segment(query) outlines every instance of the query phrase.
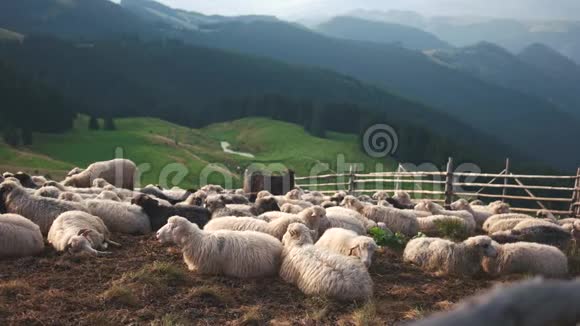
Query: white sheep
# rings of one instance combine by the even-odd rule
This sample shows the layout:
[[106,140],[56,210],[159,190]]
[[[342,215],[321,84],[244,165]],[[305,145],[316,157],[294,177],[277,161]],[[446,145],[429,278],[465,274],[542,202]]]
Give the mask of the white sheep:
[[168,218],[168,223],[157,232],[157,237],[161,243],[175,243],[181,248],[185,262],[190,270],[201,274],[222,275],[241,278],[255,278],[275,275],[279,269],[281,259],[282,245],[279,240],[267,234],[253,231],[234,231],[224,230],[212,232],[203,231],[196,225],[181,217],[176,216]]
[[498,214],[509,213],[509,205],[502,203],[493,205],[489,207],[479,207],[470,205],[465,199],[459,199],[459,200],[451,204],[451,208],[456,211],[466,211],[470,213],[474,218],[478,228],[481,229],[485,221],[490,217]]
[[433,215],[431,216],[418,218],[417,220],[419,224],[419,231],[427,236],[436,237],[445,236],[441,232],[441,223],[454,223],[460,225],[465,234],[469,234],[470,230],[470,227],[465,220],[459,217],[450,215]]
[[324,233],[316,243],[314,247],[323,248],[333,252],[347,256],[352,256],[359,257],[362,262],[364,263],[367,268],[371,266],[373,255],[378,247],[374,239],[366,236],[362,236],[352,231],[340,228],[331,228]]
[[280,207],[280,211],[286,213],[293,214],[297,214],[303,210],[305,209],[302,206],[296,205],[289,203],[285,203]]
[[104,200],[108,200],[120,202],[122,201],[121,199],[115,192],[107,190],[103,190],[96,198],[97,199]]
[[85,203],[90,214],[100,217],[111,232],[115,232],[127,234],[147,234],[151,233],[151,224],[148,215],[144,212],[143,208],[139,206],[117,201],[92,199],[93,200],[86,200]]
[[134,178],[137,171],[137,167],[132,161],[125,159],[115,159],[110,161],[97,162],[90,165],[84,170],[75,174],[68,176],[63,183],[63,185],[81,188],[88,188],[92,186],[92,181],[100,177],[109,183],[119,187],[132,190],[134,187]]
[[386,227],[393,232],[400,232],[408,236],[412,236],[416,235],[419,229],[419,225],[417,220],[417,216],[413,211],[404,210],[388,207],[362,204],[359,200],[352,196],[346,196],[341,205],[345,207],[353,210],[361,214],[365,217],[376,222],[381,222],[385,223]]
[[541,244],[525,242],[521,242],[501,244],[494,242],[494,246],[498,254],[496,257],[486,257],[482,262],[483,269],[488,273],[492,275],[502,275],[516,273],[540,275],[552,277],[562,277],[567,275],[568,271],[568,261],[566,256],[556,247]]
[[408,325],[411,326],[487,326],[492,325],[503,326],[516,325],[535,326],[558,325],[577,325],[580,320],[580,280],[563,281],[536,279],[521,282],[515,285],[499,285],[484,294],[475,296],[462,302],[452,311],[438,313],[424,320]]
[[0,258],[33,256],[42,252],[44,248],[44,241],[39,226],[35,224],[31,221],[17,214],[2,214],[0,217]]
[[447,215],[456,216],[464,219],[467,225],[468,229],[468,233],[470,234],[474,233],[477,225],[473,215],[469,212],[464,210],[456,211],[450,211],[445,209],[440,205],[433,202],[429,200],[423,200],[415,206],[415,210],[422,211],[426,211],[431,213],[434,215]]
[[86,209],[82,204],[64,201],[56,199],[36,196],[30,194],[23,188],[15,183],[6,181],[0,185],[0,212],[3,205],[5,212],[21,215],[27,218],[39,226],[42,233],[47,234],[54,220],[62,213],[75,210],[86,211]]
[[289,224],[296,223],[301,223],[306,225],[309,229],[314,230],[318,234],[321,218],[324,218],[326,212],[322,208],[315,206],[315,207],[307,209],[296,215],[286,216],[278,218],[271,222],[269,222],[249,217],[224,217],[210,220],[204,227],[205,231],[227,230],[240,231],[256,231],[269,234],[280,240],[286,232]]
[[37,196],[51,198],[58,198],[61,193],[61,190],[53,186],[49,186],[47,187],[42,187],[38,189],[34,192],[34,195]]
[[415,205],[415,204],[412,200],[410,195],[407,192],[403,191],[396,191],[393,197],[392,198],[396,200],[400,203],[407,206]]
[[87,252],[96,255],[102,255],[108,253],[99,250],[108,248],[108,244],[119,246],[119,244],[110,240],[110,232],[100,218],[84,212],[78,211],[72,211],[61,214],[54,222],[48,234],[47,241],[58,251],[68,251],[72,253]]
[[59,194],[58,199],[61,200],[65,201],[82,203],[84,199],[83,198],[82,196],[76,193],[67,191]]
[[481,265],[483,257],[493,257],[497,255],[496,249],[492,244],[492,239],[486,236],[476,236],[459,243],[454,242],[438,238],[416,238],[408,242],[403,254],[404,261],[412,263],[420,267],[425,270],[435,272],[440,275],[473,275],[481,270]]
[[108,182],[108,181],[103,178],[97,178],[93,180],[92,181],[92,187],[99,188],[103,188],[112,184]]
[[[376,222],[367,218],[361,214],[351,209],[343,207],[330,207],[326,209],[326,215],[329,220],[336,218],[342,218],[340,217],[357,220],[362,223],[366,231],[377,226]],[[341,227],[336,223],[330,222],[331,227]],[[362,234],[362,233],[356,232]]]
[[310,230],[304,225],[295,223],[290,225],[282,241],[284,245],[282,265],[280,269],[280,276],[284,281],[296,285],[304,294],[327,297],[344,301],[367,300],[373,296],[373,282],[364,264],[357,257],[348,257],[338,254],[314,246]]
[[516,219],[520,219],[520,220],[532,218],[531,216],[525,214],[513,213],[506,213],[504,214],[497,214],[490,217],[485,221],[482,227],[483,230],[489,233],[490,227],[499,221],[503,220]]

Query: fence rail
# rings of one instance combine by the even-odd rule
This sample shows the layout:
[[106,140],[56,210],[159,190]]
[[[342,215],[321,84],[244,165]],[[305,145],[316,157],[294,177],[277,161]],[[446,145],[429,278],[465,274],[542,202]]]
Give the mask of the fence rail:
[[416,198],[428,198],[434,201],[445,203],[447,207],[457,198],[500,200],[504,202],[509,202],[513,211],[519,212],[534,213],[541,209],[546,209],[557,215],[569,215],[580,219],[580,167],[575,175],[571,176],[563,175],[543,175],[515,174],[511,172],[510,160],[506,159],[505,169],[498,173],[486,173],[454,172],[453,159],[449,158],[445,172],[437,171],[407,171],[401,164],[395,172],[380,172],[364,174],[352,169],[347,173],[300,177],[296,177],[297,185],[302,188],[316,190],[324,194],[331,194],[339,190],[344,190],[351,194],[369,194],[379,191],[393,191],[404,190]]

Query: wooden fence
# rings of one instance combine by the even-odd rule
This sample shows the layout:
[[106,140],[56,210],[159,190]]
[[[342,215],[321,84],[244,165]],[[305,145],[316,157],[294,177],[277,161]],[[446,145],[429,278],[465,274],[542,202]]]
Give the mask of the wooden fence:
[[496,174],[454,172],[453,158],[449,158],[445,172],[435,171],[407,171],[400,165],[396,172],[387,172],[360,174],[351,168],[348,173],[323,175],[303,177],[296,177],[296,186],[306,189],[319,191],[326,194],[331,194],[341,189],[355,195],[370,194],[383,190],[394,192],[398,190],[404,190],[416,198],[426,198],[442,203],[447,207],[458,198],[465,198],[470,200],[481,199],[488,201],[500,200],[509,203],[515,212],[522,212],[535,214],[539,209],[547,209],[556,215],[569,216],[580,218],[580,167],[575,175],[568,176],[514,174],[510,169],[510,162],[507,158],[505,169]]

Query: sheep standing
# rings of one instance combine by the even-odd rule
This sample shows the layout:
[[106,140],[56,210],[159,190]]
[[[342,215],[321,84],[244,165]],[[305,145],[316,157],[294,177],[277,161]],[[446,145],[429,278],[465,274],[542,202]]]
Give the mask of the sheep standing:
[[71,186],[79,188],[88,188],[92,186],[92,181],[98,178],[102,178],[109,183],[118,187],[132,190],[134,187],[134,178],[137,171],[137,167],[132,161],[125,159],[116,159],[108,161],[97,162],[90,165],[84,170],[75,174],[68,176],[62,184],[66,186]]
[[44,241],[39,226],[27,219],[17,214],[4,214],[0,216],[0,258],[33,256],[43,251],[44,247]]
[[86,212],[86,208],[82,204],[58,200],[52,198],[40,197],[29,194],[25,189],[12,182],[5,182],[0,185],[0,206],[4,207],[6,212],[20,215],[27,218],[39,226],[42,234],[47,234],[54,220],[61,214],[68,211],[80,210]]
[[99,250],[106,249],[109,244],[120,246],[119,244],[110,240],[110,232],[100,218],[84,212],[76,211],[72,211],[61,214],[54,222],[48,234],[48,242],[52,244],[57,251],[68,251],[75,253],[84,251],[96,255],[102,255],[107,253]]
[[379,222],[385,223],[386,227],[393,232],[400,232],[408,236],[413,236],[417,234],[419,227],[416,214],[411,211],[401,210],[394,208],[371,205],[365,205],[352,196],[347,196],[343,201],[342,205],[347,208],[351,209],[361,214],[365,217],[378,223]]
[[182,217],[175,216],[168,219],[168,223],[157,232],[157,237],[161,243],[176,243],[182,250],[184,259],[189,269],[201,274],[222,275],[241,278],[255,278],[275,275],[279,269],[282,250],[282,245],[279,240],[267,234],[251,231],[244,231],[240,232],[224,230],[212,232],[203,231],[195,224]]
[[256,231],[269,234],[280,240],[286,232],[289,224],[296,223],[300,223],[304,224],[310,229],[316,231],[317,236],[321,218],[323,218],[325,213],[323,208],[318,207],[314,207],[305,210],[297,215],[285,216],[268,223],[262,220],[249,217],[225,217],[211,220],[204,228],[205,231],[227,230],[240,231]]
[[373,282],[365,266],[357,257],[346,257],[314,246],[310,230],[304,225],[295,223],[290,225],[282,241],[284,245],[282,256],[282,265],[280,269],[280,277],[287,282],[296,285],[304,294],[328,297],[344,301],[367,300],[373,296]]
[[354,256],[359,258],[364,263],[367,268],[371,266],[373,255],[378,247],[373,238],[365,236],[361,236],[354,232],[349,230],[338,228],[331,228],[324,233],[316,243],[314,247],[323,248],[330,251],[347,256]]
[[459,304],[456,308],[449,312],[438,313],[433,316],[422,321],[410,324],[410,326],[486,326],[490,325],[503,326],[521,325],[532,326],[561,325],[577,325],[580,321],[580,280],[566,281],[544,280],[538,278],[531,280],[518,283],[520,284],[506,286],[500,285],[482,295],[472,297]]
[[535,243],[518,242],[516,243],[510,243],[501,245],[496,243],[494,245],[498,254],[496,257],[488,257],[483,260],[482,265],[485,271],[492,275],[502,275],[515,273],[530,274],[535,274],[552,277],[562,277],[567,275],[568,271],[568,261],[566,256],[558,249],[554,247]]
[[404,261],[412,263],[428,271],[433,271],[440,275],[471,275],[475,274],[481,270],[481,262],[484,257],[493,257],[497,255],[496,250],[492,244],[491,238],[484,236],[477,236],[468,239],[460,243],[456,243],[446,240],[438,238],[419,238],[409,241],[404,251],[403,255]]

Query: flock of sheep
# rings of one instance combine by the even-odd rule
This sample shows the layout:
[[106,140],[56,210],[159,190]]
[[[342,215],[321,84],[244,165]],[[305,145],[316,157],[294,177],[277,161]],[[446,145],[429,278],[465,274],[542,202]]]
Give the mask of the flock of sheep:
[[[391,198],[386,191],[358,197],[339,192],[332,196],[295,189],[283,196],[274,196],[266,191],[250,197],[241,190],[227,191],[216,185],[207,185],[198,190],[164,189],[151,185],[134,191],[135,164],[128,160],[118,159],[95,163],[84,169],[74,168],[63,182],[56,182],[23,173],[4,173],[0,180],[0,258],[36,255],[44,250],[45,240],[58,251],[85,252],[96,255],[107,255],[109,246],[121,246],[110,238],[112,233],[143,235],[155,232],[159,242],[178,246],[189,269],[200,274],[222,275],[240,278],[252,278],[279,275],[283,280],[296,286],[307,295],[323,296],[346,301],[371,299],[373,295],[373,282],[368,270],[378,246],[368,234],[369,229],[378,228],[401,233],[411,238],[403,253],[404,261],[418,266],[423,270],[443,275],[469,276],[481,272],[497,275],[517,273],[555,277],[567,276],[569,263],[563,251],[574,244],[580,228],[579,219],[557,219],[545,210],[538,218],[510,212],[508,204],[497,202],[486,204],[459,199],[449,210],[431,201],[413,202],[406,192],[398,192]],[[470,237],[459,243],[441,239],[441,223],[454,224]],[[428,237],[414,237],[421,232]]]

